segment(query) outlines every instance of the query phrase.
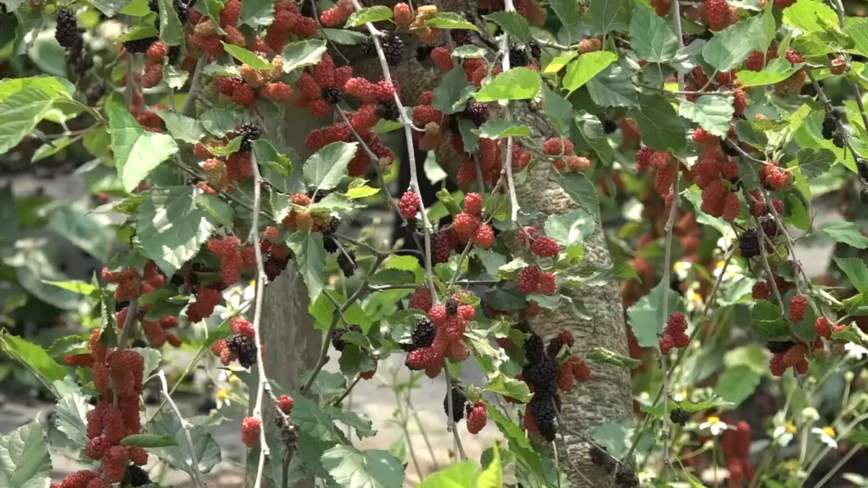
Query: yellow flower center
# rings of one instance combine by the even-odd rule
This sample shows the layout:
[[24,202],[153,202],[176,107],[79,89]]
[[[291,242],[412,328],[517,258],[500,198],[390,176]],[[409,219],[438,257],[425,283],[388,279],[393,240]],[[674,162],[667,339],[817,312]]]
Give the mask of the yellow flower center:
[[833,427],[829,426],[825,426],[827,427],[823,427],[823,433],[831,438],[835,438],[836,436],[836,432]]
[[710,425],[714,425],[720,423],[721,421],[719,417],[715,416],[709,416],[707,420]]
[[795,434],[797,431],[796,426],[792,423],[787,423],[785,426],[785,431],[791,434]]
[[225,389],[219,389],[217,393],[217,398],[221,400],[225,400],[228,399],[229,395],[229,391]]

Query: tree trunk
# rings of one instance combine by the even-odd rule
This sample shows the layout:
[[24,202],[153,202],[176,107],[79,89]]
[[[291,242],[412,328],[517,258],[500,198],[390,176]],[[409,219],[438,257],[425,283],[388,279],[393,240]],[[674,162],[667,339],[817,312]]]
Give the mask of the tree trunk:
[[[568,473],[573,487],[592,488],[608,486],[612,476],[591,461],[589,454],[591,434],[594,427],[606,423],[630,418],[632,413],[630,374],[627,370],[609,365],[594,363],[591,380],[563,396],[563,404],[560,416],[565,445],[558,439],[560,467]],[[583,303],[593,318],[585,322],[573,316],[566,307],[551,311],[544,311],[530,321],[530,327],[546,341],[564,329],[572,332],[576,341],[574,352],[583,358],[593,347],[603,347],[623,355],[628,355],[626,332],[621,295],[616,282],[602,286],[586,287],[571,293],[572,298]],[[407,48],[404,62],[391,70],[400,85],[402,101],[409,106],[417,106],[421,92],[436,89],[443,72],[432,63],[425,50],[417,51],[419,45],[415,37],[403,36]],[[527,183],[517,189],[518,202],[525,208],[533,207],[540,212],[540,219],[533,224],[540,229],[549,215],[562,214],[579,207],[549,176],[550,166],[539,164],[531,171]],[[517,122],[531,127],[535,141],[558,135],[543,113],[533,110],[527,101],[512,102],[512,112]],[[595,234],[585,241],[585,260],[588,265],[607,267],[612,264],[602,229],[598,223]],[[460,156],[453,151],[448,136],[437,152],[437,161],[453,178],[461,164]],[[441,10],[461,13],[470,20],[476,19],[477,2],[464,0],[446,0],[436,3]],[[353,63],[355,73],[376,82],[383,78],[378,61],[367,59]],[[351,60],[359,57],[347,53]]]

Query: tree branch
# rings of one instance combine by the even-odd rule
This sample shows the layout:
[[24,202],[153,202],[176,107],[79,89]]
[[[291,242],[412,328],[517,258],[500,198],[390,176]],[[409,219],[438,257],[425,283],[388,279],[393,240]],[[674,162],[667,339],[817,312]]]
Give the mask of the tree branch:
[[206,486],[202,480],[202,475],[199,468],[199,464],[191,434],[190,428],[190,424],[183,416],[178,407],[172,399],[168,387],[164,370],[161,369],[157,375],[160,380],[161,386],[161,394],[166,402],[170,405],[182,426],[184,433],[191,460],[191,466],[192,470],[191,477],[194,483],[197,487],[202,488]]

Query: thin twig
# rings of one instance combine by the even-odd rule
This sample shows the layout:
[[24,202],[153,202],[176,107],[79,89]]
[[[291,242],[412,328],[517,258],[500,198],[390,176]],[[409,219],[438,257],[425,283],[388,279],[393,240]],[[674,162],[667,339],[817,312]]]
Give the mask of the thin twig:
[[[264,295],[264,288],[268,279],[264,269],[262,252],[259,243],[259,221],[261,205],[261,188],[263,181],[255,154],[251,153],[251,164],[254,175],[254,197],[251,230],[256,262],[257,278],[255,282],[255,294],[253,324],[257,353],[257,363],[259,382],[257,396],[252,416],[262,422],[262,401],[267,391],[271,396],[271,387],[266,374],[264,361],[261,328],[261,324]],[[254,488],[260,488],[266,458],[270,455],[270,451],[265,434],[266,430],[264,426],[260,430],[260,454]]]
[[425,429],[419,417],[418,412],[412,402],[411,395],[412,391],[408,390],[406,399],[407,405],[411,412],[422,436],[425,443],[435,471],[439,471],[440,467],[429,438]]
[[827,482],[857,453],[858,453],[863,446],[863,444],[858,444],[851,448],[847,454],[842,457],[825,475],[825,476],[818,481],[814,488],[820,488]]
[[195,485],[200,488],[207,486],[202,480],[202,475],[199,468],[199,464],[190,429],[190,424],[183,416],[178,407],[172,399],[168,387],[164,370],[161,369],[157,375],[160,380],[161,386],[161,393],[165,401],[169,404],[176,415],[183,429],[191,461],[191,477]]
[[359,382],[361,380],[361,376],[357,374],[355,378],[351,384],[347,387],[341,395],[334,400],[330,401],[331,405],[337,405],[341,403],[346,397],[350,395],[350,394],[354,388]]
[[464,461],[468,459],[455,425],[454,419],[453,396],[452,391],[453,385],[451,375],[447,366],[443,367],[447,386],[447,403],[448,417],[447,421],[448,429],[452,432],[456,449],[458,452],[461,460]]
[[208,55],[203,55],[198,58],[193,77],[187,97],[181,110],[181,115],[189,116],[195,106],[195,102],[202,88],[203,67],[207,64]]
[[[868,130],[868,116],[866,113],[862,97],[862,93],[858,84],[851,82],[848,78],[844,77],[844,82],[850,84],[852,91],[853,91],[855,100],[859,109],[859,112],[863,122],[864,127]],[[845,11],[844,6],[841,0],[834,0],[829,3],[833,3],[838,15],[839,25],[843,30],[846,26]]]
[[[661,307],[662,315],[661,331],[669,317],[669,301],[667,296],[670,291],[669,287],[672,264],[671,259],[674,224],[678,206],[679,194],[679,179],[677,175],[672,189],[673,195],[670,211],[665,227],[665,251],[661,283],[663,287],[663,298]],[[674,470],[668,453],[668,437],[670,433],[669,414],[668,410],[670,390],[666,355],[661,352],[660,357],[661,367],[663,374],[662,380],[663,384],[663,427],[661,433],[663,444],[663,461],[670,470]],[[678,20],[678,28],[680,31],[680,20]]]
[[129,302],[126,315],[118,340],[118,349],[125,349],[128,345],[128,339],[133,335],[132,331],[135,327],[136,320],[138,312],[138,299],[134,299]]

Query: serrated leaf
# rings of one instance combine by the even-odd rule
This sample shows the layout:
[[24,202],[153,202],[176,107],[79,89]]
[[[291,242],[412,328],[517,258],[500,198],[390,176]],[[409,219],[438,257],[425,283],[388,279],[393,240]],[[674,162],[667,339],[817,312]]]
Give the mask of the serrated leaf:
[[509,378],[501,372],[497,371],[490,379],[488,384],[485,389],[492,392],[497,393],[514,398],[524,403],[530,401],[531,396],[530,391],[526,383],[522,381],[513,378]]
[[595,230],[595,224],[593,219],[587,212],[580,210],[573,210],[563,214],[559,214],[550,215],[546,221],[545,226],[545,235],[556,240],[561,246],[568,247],[575,244],[580,244],[587,237],[593,234]]
[[233,207],[222,200],[218,196],[203,193],[196,196],[196,203],[197,207],[204,209],[220,224],[227,228],[232,228],[234,224],[235,214]]
[[465,73],[463,69],[452,69],[443,77],[440,83],[434,90],[432,104],[435,108],[446,114],[452,114],[461,110],[463,105],[469,98],[472,92],[472,87],[468,84]]
[[0,347],[10,357],[22,363],[45,384],[50,387],[51,382],[63,379],[66,375],[66,368],[57,363],[42,347],[19,337],[13,335],[4,329],[0,334]]
[[859,249],[864,249],[868,248],[868,237],[864,236],[854,222],[835,221],[833,222],[828,222],[822,226],[822,231],[829,235],[834,241],[846,244]]
[[827,172],[836,161],[836,155],[830,150],[825,148],[818,150],[808,148],[802,149],[798,152],[798,158],[799,162],[798,166],[804,176],[809,179],[815,178]]
[[758,149],[764,149],[768,144],[768,139],[763,130],[759,129],[754,123],[746,120],[738,120],[735,126],[735,130],[740,142],[748,144]]
[[635,429],[635,425],[633,419],[625,419],[627,420],[615,421],[599,425],[594,428],[591,436],[596,443],[606,448],[608,454],[618,459],[622,458],[628,452]]
[[519,125],[507,120],[497,119],[492,119],[487,121],[477,130],[477,134],[482,138],[497,139],[502,139],[510,137],[528,137],[532,134],[529,127],[525,125]]
[[[506,439],[511,453],[515,454],[517,462],[530,472],[534,473],[538,476],[543,477],[543,467],[540,453],[533,447],[521,428],[501,413],[499,409],[490,409],[488,413]],[[470,486],[465,484],[460,486]]]
[[748,366],[740,366],[725,368],[713,392],[722,399],[732,403],[734,407],[737,407],[755,392],[761,378],[760,374]]
[[776,338],[787,337],[789,334],[789,326],[783,318],[781,310],[774,304],[766,300],[757,300],[752,310],[751,321],[751,329],[758,338],[763,341],[775,340]]
[[[182,425],[173,412],[161,412],[151,423],[150,433],[160,436],[168,436],[176,440],[178,445],[152,448],[159,458],[175,468],[193,474],[191,453],[185,438],[185,433]],[[193,448],[198,462],[199,472],[208,473],[221,461],[221,450],[207,429],[205,425],[200,425],[202,418],[186,419],[194,425],[190,430]]]
[[630,114],[638,125],[642,140],[646,145],[660,151],[678,151],[686,145],[686,130],[683,120],[679,117],[674,108],[665,97],[659,94],[640,94],[638,106],[630,110]]
[[456,488],[473,487],[477,476],[477,468],[475,462],[469,461],[463,461],[452,464],[441,470],[428,475],[416,488]]
[[200,247],[206,242],[217,227],[217,219],[206,211],[196,206],[193,189],[186,187],[153,188],[139,207],[136,216],[138,227],[137,236],[144,254],[154,261],[166,275],[170,276],[198,253]]
[[136,26],[122,35],[118,39],[119,42],[125,42],[135,40],[145,39],[159,36],[159,29],[152,24],[146,22]]
[[42,91],[51,98],[71,98],[75,88],[68,80],[52,76],[36,76],[24,78],[7,78],[0,81],[0,102],[28,88],[33,88]]
[[296,42],[288,44],[285,48],[282,56],[284,60],[283,69],[284,73],[289,73],[296,69],[317,64],[325,53],[327,48],[326,41],[317,39]]
[[553,0],[550,4],[552,9],[564,25],[566,27],[573,26],[579,22],[581,15],[581,11],[579,5],[579,3],[572,0]]
[[599,105],[603,107],[632,107],[638,104],[636,88],[630,80],[630,75],[623,70],[619,65],[614,64],[596,76],[587,83],[587,88],[592,100]]
[[161,41],[168,45],[173,46],[181,44],[183,37],[183,28],[176,12],[174,8],[172,0],[158,0],[159,8],[159,36]]
[[303,174],[306,182],[319,190],[329,190],[335,188],[346,174],[347,164],[354,158],[359,143],[334,142],[324,147],[308,158],[303,167]]
[[38,148],[33,154],[31,159],[31,163],[37,162],[43,159],[53,156],[62,151],[70,145],[73,140],[65,136],[58,139],[53,140],[49,143],[47,142]]
[[86,416],[91,409],[86,397],[79,391],[65,394],[58,400],[54,420],[55,426],[57,430],[64,434],[72,445],[80,449],[85,449],[89,441],[87,434]]
[[130,447],[156,448],[177,446],[179,445],[177,441],[174,437],[167,435],[143,434],[133,434],[125,437],[121,440],[121,444]]
[[275,12],[273,4],[271,0],[245,0],[242,4],[240,19],[240,24],[249,26],[253,28],[270,26],[274,20]]
[[663,305],[664,295],[669,304],[667,309],[669,314],[680,311],[683,306],[680,296],[669,288],[668,284],[661,283],[656,286],[645,296],[628,309],[629,323],[639,345],[643,347],[657,347],[663,331],[664,324],[668,317],[663,317]]
[[393,15],[391,8],[379,5],[378,6],[366,7],[356,11],[348,18],[344,27],[349,28],[355,27],[366,24],[391,19]]
[[803,64],[793,65],[785,58],[775,58],[761,71],[740,70],[737,74],[738,79],[741,83],[741,88],[770,85],[777,83],[787,79],[800,69]]
[[833,9],[823,2],[815,0],[800,0],[783,11],[783,19],[784,23],[797,27],[806,33],[812,33],[824,30],[822,20],[826,20],[829,23],[837,24],[837,15]]
[[597,34],[605,34],[613,30],[626,30],[627,24],[626,18],[629,13],[630,2],[623,0],[591,0],[588,14]]
[[548,62],[543,69],[543,74],[553,74],[557,73],[567,66],[570,62],[578,56],[578,52],[574,51],[568,51],[553,58]]
[[297,268],[307,286],[309,298],[313,302],[321,292],[325,282],[326,272],[325,252],[321,233],[313,233],[305,231],[298,231],[291,234],[288,244],[293,253]]
[[[727,408],[731,406],[731,403],[714,398],[695,403],[691,402],[681,402],[669,401],[668,410],[670,412],[676,408],[680,408],[689,413],[694,413],[712,409]],[[640,407],[640,411],[659,417],[663,416],[664,409],[664,404],[660,404],[653,406],[644,405]]]
[[400,461],[387,451],[375,450],[369,450],[361,451],[351,446],[339,445],[324,452],[321,459],[324,467],[340,486],[364,488],[399,488],[403,485],[404,475],[403,467]]
[[439,12],[432,18],[426,21],[426,26],[441,29],[464,29],[479,32],[479,29],[474,24],[469,22],[461,15],[453,12]]
[[[596,154],[600,162],[606,165],[612,164],[614,153],[609,143],[609,139],[604,132],[603,126],[597,117],[584,111],[574,111],[575,130],[571,131],[572,136],[571,140],[575,143],[577,153],[592,153]],[[567,108],[572,108],[568,103]]]
[[110,135],[119,177],[125,191],[131,192],[159,165],[178,151],[178,147],[174,140],[169,135],[146,131],[141,126],[127,109],[119,106],[108,106]]
[[516,12],[498,11],[485,16],[485,18],[497,24],[508,34],[510,38],[522,44],[526,44],[531,39],[530,27],[526,19]]
[[76,204],[59,206],[51,210],[47,227],[56,232],[79,248],[101,261],[107,261],[110,257],[114,239],[114,235],[106,220],[97,215],[90,214],[84,206]]
[[638,4],[633,10],[630,23],[631,45],[639,59],[654,63],[665,63],[673,60],[679,48],[678,41],[667,18],[658,16],[654,11]]
[[6,435],[0,437],[0,486],[7,488],[49,488],[52,466],[45,435],[40,425],[34,421],[18,428]]
[[364,34],[359,32],[342,29],[324,28],[321,30],[327,39],[335,43],[343,45],[356,45],[364,43],[369,38]]
[[741,64],[753,50],[765,52],[772,39],[768,38],[765,31],[764,21],[765,13],[739,22],[714,35],[703,47],[702,54],[705,61],[720,72],[729,71]]
[[181,90],[186,83],[189,77],[189,72],[186,71],[174,65],[168,64],[163,67],[163,81],[171,88],[175,90]]
[[207,135],[203,126],[199,120],[165,109],[158,108],[153,110],[164,122],[170,134],[175,138],[191,144],[196,144],[203,140]]
[[553,91],[547,88],[543,88],[543,99],[545,107],[545,113],[554,126],[558,133],[568,137],[570,135],[570,131],[572,120],[572,106],[568,101]]
[[36,127],[37,123],[41,121],[48,113],[54,102],[54,98],[44,91],[34,86],[28,86],[8,97],[0,103],[0,147],[0,154],[4,154],[15,146]]
[[568,65],[567,70],[562,83],[564,88],[571,93],[585,84],[608,67],[618,59],[617,54],[606,51],[597,51],[581,55],[574,61]]
[[600,219],[600,214],[599,201],[594,184],[583,174],[579,173],[565,173],[557,175],[562,188],[573,200],[577,204],[597,221]]
[[257,70],[274,70],[274,65],[262,57],[244,48],[223,42],[223,46],[225,51],[239,61]]
[[351,188],[346,192],[347,197],[353,199],[366,198],[377,194],[380,190],[379,188],[375,188],[366,185],[359,187]]
[[789,222],[793,225],[805,231],[809,230],[811,226],[811,217],[809,214],[807,209],[799,196],[795,194],[791,194],[788,199],[790,206],[790,213]]
[[601,347],[595,347],[587,354],[587,359],[595,362],[609,364],[619,367],[633,369],[638,367],[643,363],[639,360],[622,355]]
[[369,278],[369,282],[373,284],[387,285],[402,284],[411,284],[416,282],[415,274],[409,271],[394,269],[385,269],[373,275]]
[[863,259],[855,258],[851,258],[835,257],[834,260],[838,267],[844,272],[854,288],[861,293],[868,293],[868,267]]
[[701,127],[712,134],[722,138],[727,136],[731,119],[734,112],[732,97],[723,97],[719,96],[703,95],[698,98],[695,102],[683,101],[679,108],[679,114],[684,117],[697,123]]
[[492,458],[488,465],[479,475],[476,484],[476,488],[501,488],[504,486],[503,479],[503,470],[501,462],[500,452],[496,444],[492,446]]
[[378,120],[378,121],[372,129],[373,132],[377,134],[383,134],[395,131],[404,128],[403,123],[397,120],[391,120],[382,118]]
[[479,90],[474,96],[478,102],[490,102],[504,100],[520,100],[533,98],[539,91],[542,85],[541,79],[538,72],[525,67],[518,67],[499,74],[490,82]]
[[278,151],[270,141],[260,138],[253,143],[253,150],[257,163],[264,167],[267,167],[282,176],[287,176],[292,172],[293,166],[290,158]]

